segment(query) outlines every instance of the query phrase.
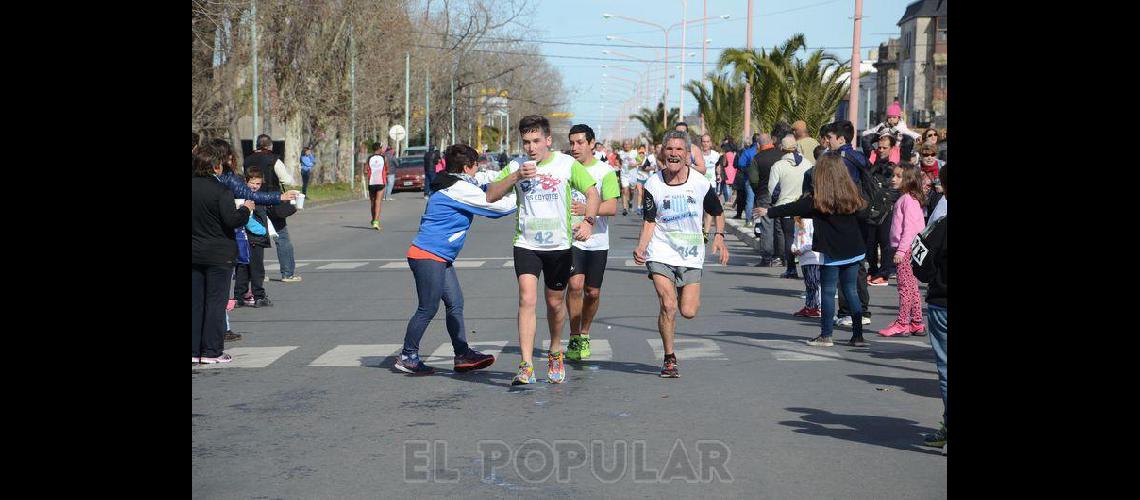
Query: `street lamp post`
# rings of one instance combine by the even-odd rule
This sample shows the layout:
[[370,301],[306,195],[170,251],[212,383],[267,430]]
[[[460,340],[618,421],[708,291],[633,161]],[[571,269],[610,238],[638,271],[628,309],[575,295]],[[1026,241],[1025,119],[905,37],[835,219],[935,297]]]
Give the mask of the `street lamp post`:
[[[709,18],[705,18],[689,21],[684,19],[685,16],[684,9],[687,5],[687,0],[682,0],[683,6],[683,21],[672,25],[667,28],[659,24],[634,18],[614,14],[604,13],[602,15],[604,19],[617,18],[646,25],[655,27],[663,31],[665,43],[665,51],[663,65],[665,68],[665,74],[663,78],[664,91],[663,100],[666,110],[663,114],[663,127],[668,128],[667,118],[668,72],[669,32],[674,28],[679,26],[686,27],[690,23],[704,21]],[[681,55],[682,63],[681,85],[683,85],[683,79],[684,49],[684,34],[683,32],[682,51]],[[683,93],[680,97],[681,103],[680,109],[683,111]],[[716,16],[722,19],[729,19],[729,15]]]

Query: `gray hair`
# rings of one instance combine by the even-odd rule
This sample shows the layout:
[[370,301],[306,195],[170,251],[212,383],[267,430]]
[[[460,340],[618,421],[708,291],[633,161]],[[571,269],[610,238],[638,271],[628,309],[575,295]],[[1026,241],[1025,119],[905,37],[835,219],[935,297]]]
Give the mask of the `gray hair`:
[[670,139],[682,139],[685,143],[685,151],[687,152],[691,151],[691,139],[688,132],[673,130],[665,133],[662,140],[662,144],[666,145]]
[[762,145],[766,145],[773,144],[773,140],[769,134],[761,133],[759,139],[759,144]]

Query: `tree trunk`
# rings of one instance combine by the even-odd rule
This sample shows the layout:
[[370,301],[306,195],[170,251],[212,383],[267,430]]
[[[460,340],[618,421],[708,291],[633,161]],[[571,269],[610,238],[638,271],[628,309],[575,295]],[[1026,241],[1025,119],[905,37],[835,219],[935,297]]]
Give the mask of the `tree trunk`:
[[388,135],[388,131],[390,127],[391,117],[387,115],[382,115],[379,120],[379,128],[378,135],[380,138],[380,142],[384,144],[387,147],[394,147],[393,142]]
[[350,136],[350,132],[349,127],[342,125],[338,127],[338,155],[336,175],[336,182],[349,182],[347,177],[354,170],[353,161],[353,150],[355,141]]
[[285,145],[285,150],[283,162],[293,175],[295,181],[300,185],[302,181],[300,173],[300,157],[302,149],[302,122],[303,118],[300,112],[295,111],[286,116]]

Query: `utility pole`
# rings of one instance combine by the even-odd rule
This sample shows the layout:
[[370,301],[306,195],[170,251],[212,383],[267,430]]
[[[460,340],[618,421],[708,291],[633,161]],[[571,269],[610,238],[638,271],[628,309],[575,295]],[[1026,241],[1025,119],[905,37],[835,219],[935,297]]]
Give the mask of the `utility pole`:
[[[702,54],[701,77],[702,86],[705,79],[706,71],[706,52],[708,40],[707,37],[707,0],[703,0],[702,27]],[[701,126],[702,134],[708,133],[707,132],[704,113],[701,113]]]
[[405,152],[408,147],[410,135],[410,52],[406,52],[405,75],[405,121],[404,125],[406,131],[404,140],[403,149]]
[[683,90],[685,71],[686,53],[687,47],[686,43],[687,29],[687,0],[682,0],[683,9],[682,16],[682,34],[681,55],[680,59],[681,63],[678,95],[679,99],[679,121],[684,121],[684,95]]
[[848,119],[857,124],[858,110],[859,103],[858,98],[861,60],[860,47],[862,0],[855,0],[855,8],[851,70],[850,77],[851,84],[849,98],[849,112]]
[[453,70],[451,77],[450,87],[451,93],[451,112],[450,110],[451,117],[450,138],[450,142],[453,144],[459,142],[456,140],[455,123],[455,98],[454,93],[455,87],[454,74]]
[[258,96],[259,92],[258,79],[258,58],[257,33],[256,31],[257,21],[256,0],[251,0],[251,29],[252,51],[252,97],[253,108],[252,115],[252,129],[253,149],[256,149],[256,139],[258,135]]
[[425,147],[430,147],[430,69],[425,76],[425,106],[426,110],[425,115]]
[[350,58],[351,104],[351,126],[350,135],[353,154],[349,177],[350,179],[350,189],[355,190],[355,171],[359,146],[356,142],[356,120],[355,65],[355,56],[354,29],[350,28]]
[[[744,99],[745,114],[742,145],[746,142],[751,135],[751,91],[750,80],[746,79]],[[752,48],[753,0],[748,0],[747,7],[747,20],[746,49],[750,51]]]

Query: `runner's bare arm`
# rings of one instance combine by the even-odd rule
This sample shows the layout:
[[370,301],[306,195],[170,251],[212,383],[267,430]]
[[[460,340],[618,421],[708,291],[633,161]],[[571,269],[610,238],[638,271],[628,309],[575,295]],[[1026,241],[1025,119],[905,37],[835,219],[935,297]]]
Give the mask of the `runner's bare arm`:
[[697,145],[693,144],[691,147],[691,154],[695,160],[695,165],[694,163],[693,168],[703,175],[706,173],[708,167],[705,164],[705,160],[703,154],[700,149]]
[[516,170],[500,180],[487,185],[486,194],[486,199],[488,203],[493,203],[503,198],[510,190],[514,188],[515,183],[519,180],[520,174]]

